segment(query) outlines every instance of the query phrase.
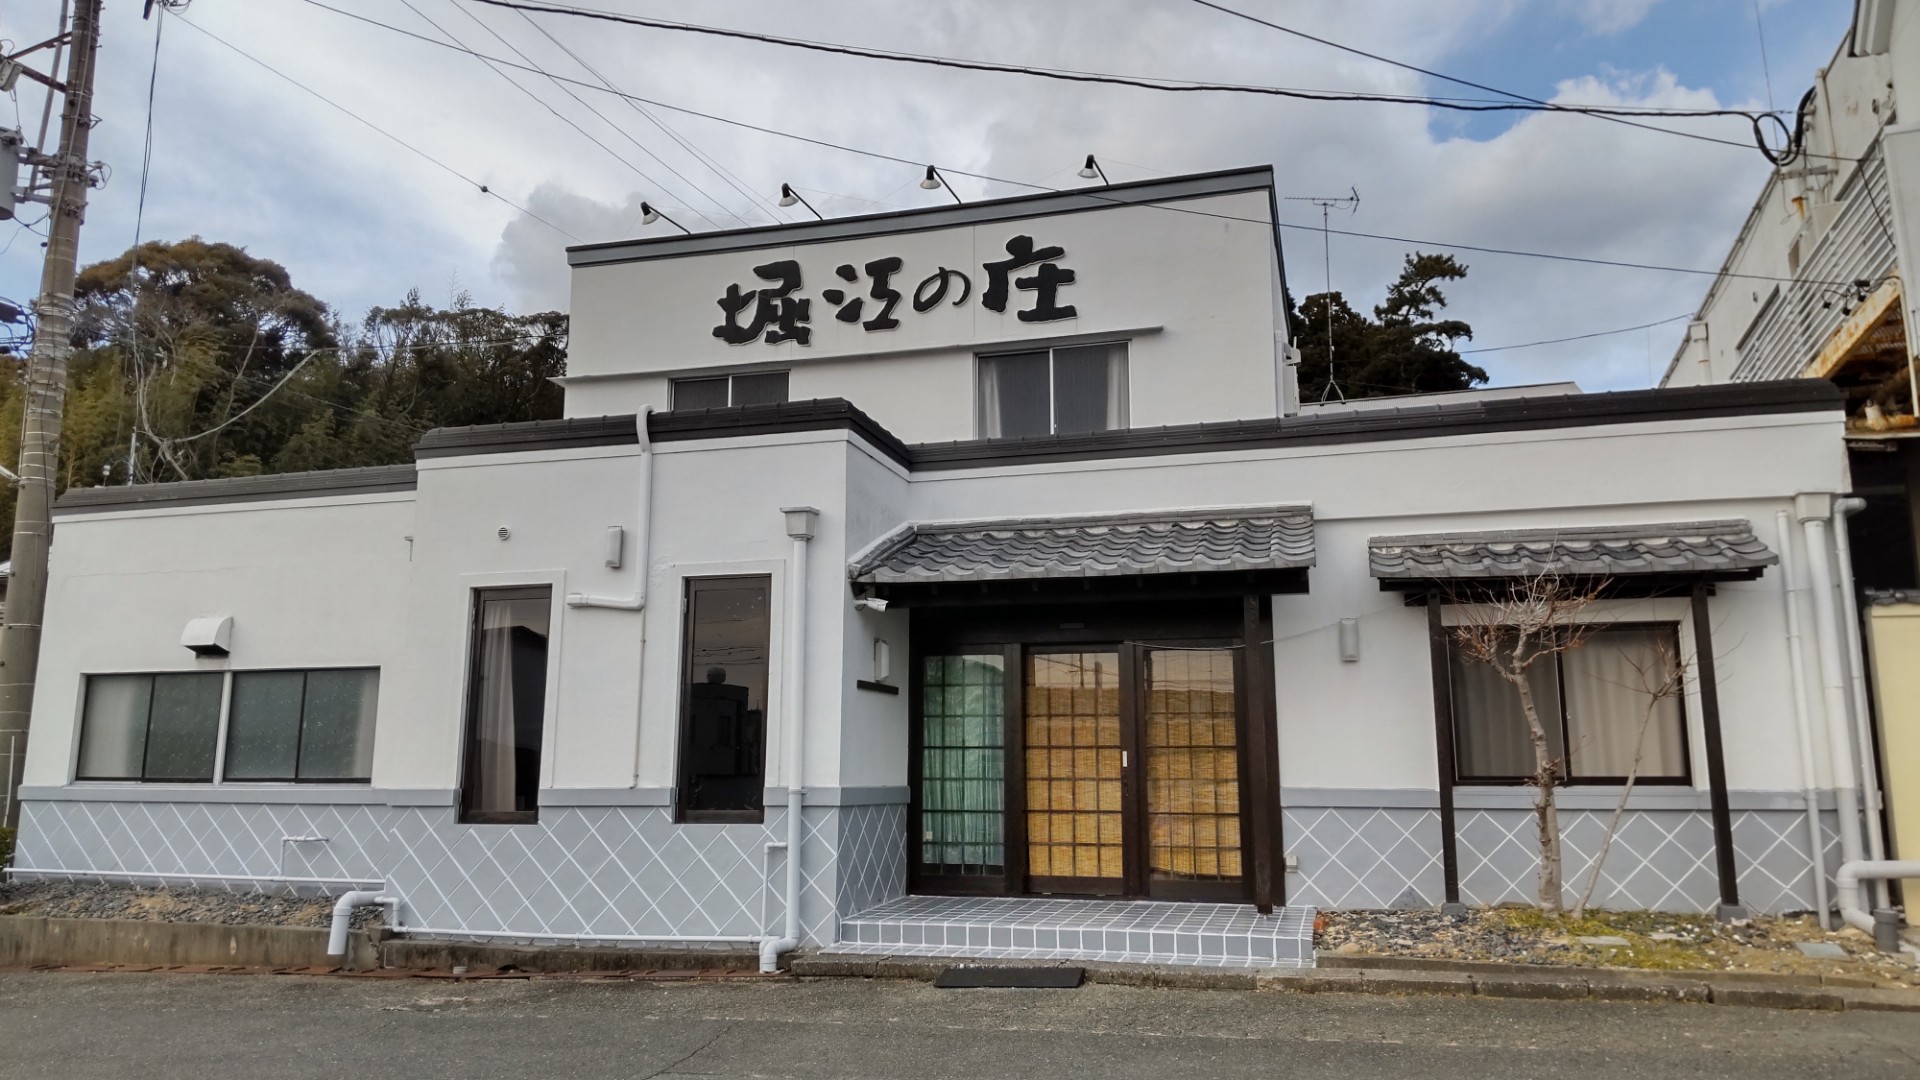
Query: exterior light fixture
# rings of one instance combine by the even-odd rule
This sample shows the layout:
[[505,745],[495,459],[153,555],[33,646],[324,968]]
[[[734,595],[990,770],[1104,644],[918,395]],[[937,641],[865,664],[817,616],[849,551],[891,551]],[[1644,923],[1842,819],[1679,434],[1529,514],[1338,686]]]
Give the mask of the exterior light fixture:
[[928,164],[923,180],[918,184],[922,188],[928,190],[936,190],[945,188],[958,204],[965,204],[951,188],[934,166]]
[[690,231],[673,219],[653,207],[647,202],[643,201],[641,205],[642,212],[641,225],[651,225],[661,220],[665,220],[683,233],[690,235]]
[[823,216],[807,201],[784,182],[781,186],[781,197],[777,205],[784,208],[796,205],[802,205],[819,220],[824,220]]
[[1084,165],[1078,172],[1079,177],[1091,179],[1098,178],[1104,184],[1112,183],[1105,175],[1103,170],[1093,154],[1087,154]]

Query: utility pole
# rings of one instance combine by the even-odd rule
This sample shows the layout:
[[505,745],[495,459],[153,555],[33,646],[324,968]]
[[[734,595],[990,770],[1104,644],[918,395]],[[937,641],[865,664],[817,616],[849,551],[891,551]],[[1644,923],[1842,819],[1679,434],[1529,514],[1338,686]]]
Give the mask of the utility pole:
[[1330,240],[1329,217],[1331,208],[1347,208],[1350,213],[1357,212],[1360,199],[1355,186],[1348,197],[1288,196],[1287,201],[1306,201],[1322,209],[1323,225],[1323,266],[1326,277],[1326,293],[1328,378],[1322,389],[1319,401],[1326,402],[1330,393],[1344,403],[1346,399],[1338,384],[1334,366],[1335,351],[1330,262]]
[[35,305],[38,321],[29,358],[12,549],[12,569],[0,631],[0,747],[9,747],[5,826],[17,825],[19,802],[17,796],[33,700],[47,585],[47,570],[52,528],[50,520],[71,348],[78,237],[93,176],[87,155],[102,0],[76,0],[72,14],[67,73],[64,85],[45,78],[50,90],[64,93],[58,153],[38,160],[48,180],[48,234],[40,293]]

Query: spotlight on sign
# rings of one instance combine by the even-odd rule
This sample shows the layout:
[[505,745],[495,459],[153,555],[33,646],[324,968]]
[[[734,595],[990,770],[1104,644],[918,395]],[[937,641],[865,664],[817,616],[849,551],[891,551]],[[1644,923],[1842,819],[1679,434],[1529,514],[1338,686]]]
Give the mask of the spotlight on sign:
[[1078,172],[1078,176],[1089,179],[1098,178],[1104,184],[1112,183],[1105,175],[1094,154],[1088,154],[1082,167]]

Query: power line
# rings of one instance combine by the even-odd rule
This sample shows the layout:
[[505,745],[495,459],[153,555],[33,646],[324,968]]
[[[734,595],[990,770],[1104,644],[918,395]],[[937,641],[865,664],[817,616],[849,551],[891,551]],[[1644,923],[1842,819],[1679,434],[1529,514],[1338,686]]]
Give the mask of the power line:
[[[1747,143],[1643,123],[1630,118],[1634,114],[1608,111],[1602,108],[1556,106],[1544,100],[1449,75],[1340,43],[1207,0],[1191,0],[1200,6],[1308,41],[1429,77],[1479,90],[1551,110],[1577,112],[1633,127],[1696,140],[1747,149],[1751,148]],[[1777,116],[1773,113],[1737,112],[1752,123],[1754,142],[1765,155],[1771,152],[1763,137],[1762,119]]]
[[[405,7],[431,26],[459,50],[473,56],[491,71],[611,157],[643,180],[657,188],[665,190],[664,186],[633,163],[494,64],[490,59],[468,46],[457,36],[420,10],[411,0],[400,0]],[[697,208],[690,208],[711,226],[718,228],[718,224]],[[529,60],[526,69],[539,74],[546,74]],[[463,8],[457,8],[470,17],[474,17]]]
[[478,3],[519,11],[555,14],[668,31],[720,37],[770,45],[868,59],[972,71],[1010,74],[1072,82],[1101,84],[1175,93],[1238,93],[1318,101],[1407,104],[1469,112],[1568,112],[1610,116],[1733,117],[1754,121],[1756,113],[1743,110],[1642,109],[1637,107],[1581,106],[1520,99],[1473,102],[1465,99],[1355,92],[1329,91],[1284,87],[1165,79],[947,57],[869,48],[718,27],[640,17],[596,9],[520,2],[516,0],[473,0]]
[[1653,328],[1693,317],[1690,312],[1664,319],[1632,326],[1571,336],[1511,345],[1454,350],[1461,355],[1508,351],[1591,339]]
[[[582,242],[580,237],[502,195],[485,184],[473,179],[455,168],[256,57],[185,17],[179,17],[183,24],[317,99],[460,180],[464,183],[576,242]],[[429,41],[433,40],[419,35],[411,35]]]
[[[748,205],[758,209],[758,205],[773,206],[771,200],[748,190],[736,175],[631,98],[619,92],[618,88],[596,68],[525,12],[518,12],[521,18],[566,54],[629,107],[665,134],[698,162],[748,200]],[[769,212],[766,216],[771,222],[781,220]],[[663,161],[665,166],[677,176],[682,175]],[[744,217],[734,214],[737,220],[746,221]]]
[[[1591,265],[1722,278],[1838,286],[1852,285],[1852,281],[1816,281],[1780,276],[1672,266],[1428,240],[1349,230],[1330,230],[1332,234],[1452,250],[1570,262]],[[786,130],[771,128],[561,76],[554,78],[670,111],[780,138],[922,170],[929,163],[879,151],[863,149]],[[1302,231],[1319,231],[1317,227],[1157,203],[1147,204],[1160,211]],[[315,0],[302,0],[307,4],[441,48],[471,52],[457,46]],[[1059,193],[1063,189],[940,165],[939,172],[1040,192]],[[1101,194],[1097,188],[1070,189],[1086,198],[1122,205],[1139,205]],[[489,58],[503,66],[532,70],[499,58]]]

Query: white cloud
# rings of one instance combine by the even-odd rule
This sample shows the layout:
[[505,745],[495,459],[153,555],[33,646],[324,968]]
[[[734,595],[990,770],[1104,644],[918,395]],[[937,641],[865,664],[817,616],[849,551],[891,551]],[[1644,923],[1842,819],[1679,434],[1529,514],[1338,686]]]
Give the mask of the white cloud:
[[1579,22],[1592,33],[1603,35],[1613,35],[1632,28],[1642,22],[1659,0],[1562,0]]
[[[642,235],[637,204],[645,198],[694,230],[806,215],[771,207],[782,181],[796,185],[827,216],[943,202],[947,194],[918,189],[919,162],[1064,188],[1087,152],[1098,154],[1114,179],[1272,162],[1284,195],[1360,189],[1365,204],[1345,225],[1367,232],[1686,266],[1716,266],[1765,172],[1758,154],[1580,117],[1530,115],[1493,138],[1469,139],[1420,108],[1285,101],[1239,95],[1165,94],[869,61],[542,16],[542,25],[625,90],[664,102],[905,159],[896,164],[652,107],[672,135],[614,96],[573,88],[604,120],[536,76],[508,73],[606,144],[601,149],[474,59],[298,4],[196,6],[187,16],[383,126],[497,195],[493,198],[178,24],[167,30],[145,236],[224,238],[287,264],[299,283],[352,315],[418,286],[432,299],[463,284],[479,302],[531,310],[565,305],[567,237],[508,208],[508,198],[588,243]],[[1403,93],[1424,90],[1420,77],[1181,3],[1111,0],[1096,6],[964,0],[907,9],[873,0],[822,6],[739,0],[700,18],[780,34],[951,56],[1187,78]],[[1706,279],[1466,253],[1473,275],[1452,290],[1453,312],[1476,326],[1479,344],[1500,345],[1606,329],[1675,315],[1698,301]],[[95,153],[119,170],[90,213],[83,256],[103,259],[129,242],[150,37],[148,27],[119,8],[107,28]],[[1317,7],[1293,20],[1315,33],[1434,68],[1516,15],[1513,0],[1465,0],[1438,6],[1372,0]],[[1644,383],[1678,341],[1678,325],[1641,335],[1483,357],[1501,382],[1574,377],[1593,388]],[[478,49],[510,56],[469,11],[555,74],[593,78],[517,15],[450,0],[415,0],[422,11]],[[1713,96],[1655,73],[1579,75],[1558,87],[1563,101],[1713,105]],[[1411,245],[1335,237],[1334,287],[1372,304]],[[1321,289],[1318,236],[1291,230],[1284,237],[1295,295]],[[35,251],[22,242],[0,260],[0,295],[30,290]],[[375,0],[340,2],[433,37],[434,28]],[[32,0],[10,9],[22,28],[52,23],[54,0]],[[1024,191],[954,175],[954,188],[969,199]],[[1738,121],[1661,121],[1740,140]],[[684,7],[657,0],[630,9],[684,20]],[[1308,206],[1281,204],[1290,222],[1318,221]]]

